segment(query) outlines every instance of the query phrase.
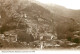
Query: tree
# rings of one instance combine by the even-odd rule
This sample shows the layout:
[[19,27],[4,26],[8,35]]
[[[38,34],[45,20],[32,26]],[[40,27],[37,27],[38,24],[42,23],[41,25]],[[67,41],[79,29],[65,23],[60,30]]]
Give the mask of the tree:
[[[24,6],[24,8],[27,7],[23,5],[25,4],[21,4],[23,3],[19,1],[21,0],[0,0],[0,10],[1,8],[0,13],[1,17],[0,21],[1,19],[0,25],[1,23],[1,27],[0,30],[2,34],[5,30],[6,31],[11,30],[12,28],[12,30],[17,28],[20,29],[25,28],[25,30],[28,25],[24,22],[25,18],[24,18],[20,15],[24,15],[20,12],[23,12],[20,10],[22,10]],[[24,25],[21,24],[26,24]],[[20,26],[17,26],[18,25]]]
[[28,43],[34,41],[34,36],[33,38],[32,34],[29,34],[24,31],[19,31],[17,32],[18,36],[18,41],[23,42],[27,42]]

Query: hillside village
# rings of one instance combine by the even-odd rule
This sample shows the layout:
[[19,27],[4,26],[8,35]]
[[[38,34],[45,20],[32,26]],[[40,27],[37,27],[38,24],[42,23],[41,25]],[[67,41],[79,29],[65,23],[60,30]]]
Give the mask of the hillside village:
[[[32,2],[28,0],[24,1],[20,0],[22,1],[16,0],[0,0],[0,49],[80,49],[80,27],[79,25],[80,23],[78,19],[79,19],[76,15],[75,17],[77,17],[76,19],[72,16],[66,16],[66,14],[61,14],[59,13],[64,13],[63,12],[61,8],[60,10],[60,12],[58,13],[54,11],[59,11],[58,9],[59,9],[60,6],[57,5],[58,7],[47,6],[43,4],[42,6],[40,2],[40,4],[35,2]],[[71,11],[69,10],[65,8],[61,7],[62,8],[65,9],[67,11]],[[75,11],[72,11],[74,13],[75,15]],[[65,15],[65,17],[63,16]]]

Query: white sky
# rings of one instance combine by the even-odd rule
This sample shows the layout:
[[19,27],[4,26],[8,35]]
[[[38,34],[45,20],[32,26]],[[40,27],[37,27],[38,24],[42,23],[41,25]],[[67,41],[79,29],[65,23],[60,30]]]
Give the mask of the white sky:
[[56,4],[57,4],[65,7],[71,9],[80,9],[80,0],[36,0],[38,1],[45,4],[51,4],[49,3]]

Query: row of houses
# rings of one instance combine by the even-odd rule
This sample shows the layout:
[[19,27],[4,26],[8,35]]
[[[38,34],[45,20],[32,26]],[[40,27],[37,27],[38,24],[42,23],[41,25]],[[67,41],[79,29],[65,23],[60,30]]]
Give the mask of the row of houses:
[[8,32],[4,32],[4,34],[0,34],[0,39],[5,40],[8,42],[16,42],[17,40],[17,34],[10,31]]
[[41,33],[38,37],[39,39],[44,41],[49,40],[53,40],[57,39],[57,36],[50,33],[44,32],[46,33]]

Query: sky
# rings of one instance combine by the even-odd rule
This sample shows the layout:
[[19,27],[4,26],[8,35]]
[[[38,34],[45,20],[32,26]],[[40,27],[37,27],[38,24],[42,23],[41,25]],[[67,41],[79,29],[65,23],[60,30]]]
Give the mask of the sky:
[[38,1],[45,4],[57,4],[65,7],[69,9],[76,9],[74,10],[80,9],[80,0],[36,0]]

